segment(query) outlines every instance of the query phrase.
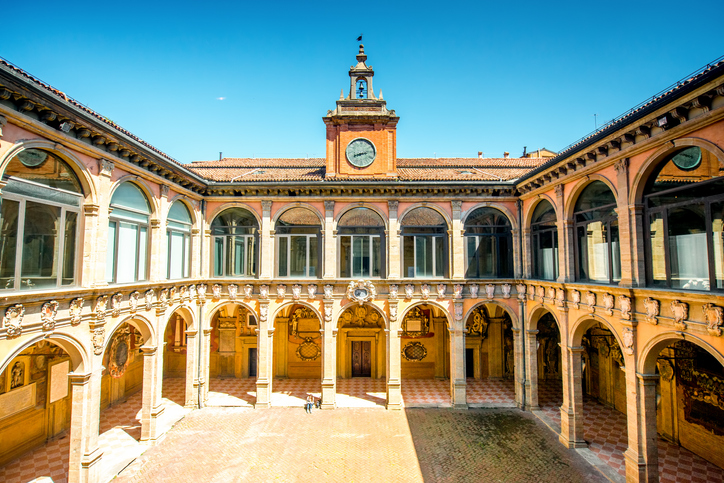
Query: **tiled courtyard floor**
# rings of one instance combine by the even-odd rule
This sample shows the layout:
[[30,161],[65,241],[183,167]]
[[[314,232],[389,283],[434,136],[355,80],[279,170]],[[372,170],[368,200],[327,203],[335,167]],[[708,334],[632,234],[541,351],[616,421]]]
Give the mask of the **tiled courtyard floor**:
[[[315,411],[309,416],[300,408],[278,408],[262,411],[240,408],[208,408],[190,414],[172,429],[161,444],[150,449],[122,473],[114,483],[132,483],[170,481],[181,483],[203,481],[208,483],[245,481],[324,482],[348,481],[441,482],[601,482],[605,480],[575,452],[560,445],[555,435],[529,413],[509,409],[493,410],[407,409],[403,411],[383,411],[361,408],[332,411]],[[203,447],[203,452],[189,450]]]

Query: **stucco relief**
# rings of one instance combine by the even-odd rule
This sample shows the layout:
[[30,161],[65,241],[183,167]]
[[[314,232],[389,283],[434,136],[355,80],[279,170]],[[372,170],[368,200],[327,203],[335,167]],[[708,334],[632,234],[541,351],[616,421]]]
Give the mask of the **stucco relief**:
[[276,286],[277,296],[282,299],[286,296],[286,285],[282,284],[280,284]]
[[624,352],[629,355],[634,355],[634,343],[635,339],[634,332],[631,328],[627,327],[623,327],[623,338]]
[[222,286],[221,285],[217,283],[212,285],[212,300],[216,301],[220,299],[221,295]]
[[95,355],[101,355],[103,352],[103,347],[105,336],[105,330],[104,326],[94,328],[91,333],[91,338]]
[[152,309],[153,301],[155,294],[154,289],[150,289],[146,291],[144,295],[145,308],[148,312]]
[[310,284],[307,286],[307,290],[308,298],[311,299],[316,299],[317,290],[318,286],[315,284]]
[[197,286],[198,300],[202,302],[206,300],[207,290],[207,284],[202,283]]
[[184,285],[183,285],[181,286],[180,286],[178,291],[179,295],[179,299],[181,302],[185,301],[189,299],[189,294],[188,287]]
[[169,303],[169,289],[165,288],[159,292],[159,299],[161,307],[166,307]]
[[552,287],[547,287],[546,290],[546,298],[549,303],[554,301],[555,299],[555,289]]
[[120,317],[121,307],[123,297],[122,293],[118,292],[111,297],[111,317]]
[[526,296],[526,292],[527,286],[524,284],[517,284],[516,287],[518,298],[520,300],[525,300]]
[[84,301],[82,297],[71,300],[69,308],[70,322],[73,326],[77,325],[81,322],[81,318]]
[[300,299],[302,287],[298,284],[294,284],[292,287],[292,299],[294,300],[298,300]]
[[243,289],[244,291],[244,298],[247,299],[251,299],[253,294],[253,286],[250,284],[246,284]]
[[230,284],[227,288],[230,300],[236,300],[238,292],[238,286],[235,284]]
[[472,283],[474,284],[469,285],[469,289],[470,295],[472,299],[477,299],[478,297],[479,292],[479,288],[478,284]]
[[346,290],[346,295],[347,299],[360,305],[360,306],[367,302],[373,301],[377,294],[376,289],[370,281],[360,280],[356,281],[350,281]]
[[721,326],[724,322],[724,308],[708,303],[702,306],[702,308],[707,326],[708,333],[713,336],[721,336],[722,332]]
[[102,295],[97,297],[93,313],[94,313],[96,319],[100,321],[105,320],[106,310],[108,299],[108,295]]
[[410,284],[407,284],[405,287],[405,297],[408,301],[409,300],[413,297],[414,293],[414,285]]
[[168,296],[168,300],[169,304],[174,302],[173,301],[176,299],[178,292],[178,291],[177,287],[174,286],[169,289]]
[[504,299],[509,299],[511,295],[511,289],[512,289],[511,285],[506,283],[501,286],[501,289],[503,296]]
[[686,321],[688,318],[688,304],[677,300],[671,301],[671,309],[674,316],[674,325],[677,330],[686,330],[687,326]]
[[430,286],[427,284],[422,284],[421,287],[421,295],[423,300],[427,300],[429,298],[430,292]]
[[581,301],[581,295],[580,291],[576,290],[572,290],[571,293],[571,305],[576,309],[578,309],[580,305]]
[[197,297],[197,287],[195,284],[191,284],[189,287],[188,291],[189,295],[189,300],[192,301],[196,299]]
[[130,294],[129,299],[129,304],[130,312],[131,314],[135,314],[137,310],[139,301],[140,293],[137,291],[135,291]]
[[618,298],[620,310],[621,318],[625,320],[631,320],[631,316],[632,304],[630,297],[621,294]]
[[647,314],[646,321],[651,324],[656,325],[658,324],[658,317],[660,313],[660,303],[658,300],[648,297],[644,301],[644,305]]
[[487,298],[492,300],[495,296],[495,285],[491,284],[486,284],[485,289]]
[[462,297],[463,285],[461,284],[455,284],[453,287],[453,298],[456,299],[461,299]]
[[596,294],[592,292],[588,291],[587,293],[586,291],[586,303],[589,309],[590,314],[595,312],[596,298]]
[[6,334],[8,338],[18,337],[22,332],[22,321],[25,313],[25,309],[22,304],[17,304],[7,308],[3,320],[3,326],[6,330]]
[[609,316],[613,316],[613,310],[615,302],[614,296],[612,294],[606,293],[603,296],[603,304],[605,313]]
[[264,284],[260,286],[260,299],[265,300],[269,299],[269,286],[265,284]]
[[556,289],[556,305],[562,308],[565,304],[565,290],[561,289]]
[[40,313],[41,313],[42,329],[44,331],[50,331],[54,330],[56,322],[56,317],[59,304],[57,301],[53,300],[45,303],[42,305]]
[[445,298],[447,288],[447,284],[441,283],[437,285],[437,290],[438,298],[443,299]]

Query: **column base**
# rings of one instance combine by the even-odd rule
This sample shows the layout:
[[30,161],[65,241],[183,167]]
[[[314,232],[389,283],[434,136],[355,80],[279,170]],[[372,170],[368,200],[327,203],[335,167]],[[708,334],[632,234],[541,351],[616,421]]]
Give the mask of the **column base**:
[[571,448],[588,448],[588,444],[584,441],[572,441],[568,439],[565,435],[561,434],[559,437],[559,441],[565,446],[570,449]]

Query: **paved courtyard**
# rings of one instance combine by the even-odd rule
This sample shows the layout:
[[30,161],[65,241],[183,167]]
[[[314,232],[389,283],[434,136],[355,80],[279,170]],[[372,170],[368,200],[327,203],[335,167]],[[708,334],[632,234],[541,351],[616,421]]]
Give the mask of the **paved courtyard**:
[[574,451],[566,449],[558,443],[556,436],[533,416],[513,409],[479,409],[464,411],[445,409],[411,409],[395,412],[369,408],[355,408],[333,411],[315,411],[309,416],[301,408],[276,408],[264,411],[236,407],[232,408],[209,408],[191,413],[174,427],[159,445],[150,449],[118,476],[114,483],[132,483],[167,481],[188,482],[282,481],[286,482],[369,481],[426,482],[599,482],[605,480]]

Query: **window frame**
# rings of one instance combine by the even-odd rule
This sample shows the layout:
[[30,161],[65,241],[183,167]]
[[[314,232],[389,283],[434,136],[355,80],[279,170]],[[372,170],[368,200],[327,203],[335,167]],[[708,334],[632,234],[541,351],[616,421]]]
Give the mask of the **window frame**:
[[[612,223],[615,223],[616,230],[619,230],[618,225],[617,203],[610,204],[573,212],[573,218],[574,222],[573,226],[575,273],[577,282],[588,283],[594,283],[611,285],[618,284],[620,280],[614,280],[614,262],[611,232]],[[586,230],[588,225],[597,222],[601,222],[605,227],[606,233],[608,234],[606,242],[608,259],[608,282],[604,282],[588,278],[581,277],[581,265],[580,260],[581,248],[578,233],[580,227]],[[614,214],[578,222],[578,216],[591,212],[606,210],[613,210]],[[621,274],[620,255],[620,232],[618,239],[619,247],[619,274]],[[611,189],[606,185],[609,190]]]
[[[515,272],[513,250],[513,226],[510,220],[503,211],[491,206],[489,207],[484,206],[475,208],[469,212],[463,225],[464,265],[466,279],[513,279]],[[470,238],[475,239],[476,252],[483,238],[495,238],[496,251],[493,255],[499,259],[503,258],[500,253],[501,249],[501,244],[499,240],[503,238],[507,240],[509,246],[507,258],[507,263],[509,267],[509,274],[502,274],[502,264],[496,263],[496,273],[491,277],[483,276],[479,274],[472,276],[469,275],[470,264],[469,241]],[[486,210],[495,211],[508,222],[504,225],[472,225],[468,220],[479,210]],[[491,229],[493,233],[477,233],[473,231],[468,232],[469,229],[474,230],[479,230],[485,228]],[[502,227],[509,229],[506,233],[499,233],[495,230]]]
[[[152,210],[151,205],[144,191],[135,183],[131,183],[140,191],[149,206],[149,212],[147,213],[137,209],[123,206],[118,207],[123,210],[145,216],[148,220],[145,222],[113,214],[114,209],[111,195],[111,204],[109,204],[109,215],[108,224],[110,229],[110,223],[115,223],[113,246],[114,258],[112,268],[112,280],[109,280],[108,274],[106,274],[106,281],[110,284],[130,284],[149,281],[151,252],[150,248],[152,243],[150,230]],[[141,232],[145,227],[146,233],[145,262],[145,271],[143,279],[139,278],[137,268],[134,272],[135,276],[133,281],[117,282],[118,272],[118,254],[120,231],[120,223],[130,224],[134,224],[138,226],[136,237],[136,264],[140,261],[139,253],[141,246]],[[119,184],[114,192],[123,184],[131,181],[126,181]],[[106,264],[106,270],[108,270],[107,262]]]
[[[210,246],[210,277],[217,279],[255,279],[259,277],[260,247],[259,243],[260,235],[260,226],[253,212],[245,207],[240,207],[229,207],[217,213],[212,220],[209,226],[211,232],[210,237],[211,241]],[[234,228],[241,228],[250,229],[252,233],[235,234],[235,233],[213,234],[214,229],[213,225],[216,220],[226,212],[235,209],[241,210],[249,213],[249,218],[254,220],[256,226],[250,225],[240,225]],[[244,239],[244,248],[245,260],[243,274],[236,275],[227,273],[227,251],[228,241],[231,237]],[[216,263],[216,238],[222,239],[222,247],[221,274],[217,276]],[[253,263],[247,255],[248,255],[249,239],[252,239],[254,244]],[[255,273],[251,274],[246,273],[251,262]]]
[[[178,203],[182,204],[189,214],[191,222],[183,222],[169,218],[167,213],[166,225],[167,223],[166,238],[167,249],[166,264],[166,276],[167,280],[178,280],[190,278],[191,272],[191,261],[193,250],[193,244],[191,236],[191,232],[193,228],[193,219],[187,205],[179,200],[175,200],[169,207],[169,213],[174,204]],[[181,278],[171,278],[172,262],[172,233],[179,233],[183,235],[182,257],[183,265]],[[174,226],[170,226],[170,222],[187,227],[182,229]]]
[[[530,228],[530,243],[532,278],[538,280],[556,281],[559,277],[560,247],[558,236],[558,220],[555,208],[551,202],[546,200],[542,200],[537,204],[533,210],[533,216],[541,203],[547,203],[550,207],[556,217],[553,227],[549,227],[548,222],[542,221],[531,221]],[[540,248],[542,236],[552,232],[554,249],[553,278],[544,278],[542,274],[542,263],[540,255],[541,248]],[[547,228],[540,228],[545,225]]]
[[[278,278],[305,278],[316,279],[320,278],[320,262],[322,258],[321,247],[324,246],[318,233],[300,233],[298,234],[291,233],[287,234],[275,234],[276,270]],[[302,237],[306,239],[305,244],[305,275],[301,276],[294,276],[290,275],[291,269],[291,249],[292,251],[291,241],[292,237]],[[310,239],[313,238],[317,240],[317,263],[315,269],[317,275],[309,275],[311,266],[310,262],[311,246]],[[282,238],[287,240],[286,247],[286,274],[280,274],[280,257],[281,245],[280,241]]]

